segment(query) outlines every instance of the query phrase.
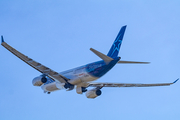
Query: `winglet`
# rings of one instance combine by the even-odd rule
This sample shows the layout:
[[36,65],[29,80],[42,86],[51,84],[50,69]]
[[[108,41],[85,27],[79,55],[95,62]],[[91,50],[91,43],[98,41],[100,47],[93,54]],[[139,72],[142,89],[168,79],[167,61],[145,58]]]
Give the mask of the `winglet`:
[[4,39],[2,35],[1,38],[1,42],[4,42]]
[[179,79],[179,78],[173,82],[174,83],[176,83]]

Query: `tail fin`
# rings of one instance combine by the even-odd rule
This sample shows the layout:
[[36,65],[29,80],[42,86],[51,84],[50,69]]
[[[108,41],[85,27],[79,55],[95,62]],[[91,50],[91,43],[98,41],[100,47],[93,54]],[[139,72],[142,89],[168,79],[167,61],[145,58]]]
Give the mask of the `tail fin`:
[[126,26],[123,26],[119,32],[110,50],[108,54],[106,55],[112,58],[114,58],[118,56],[119,51],[123,38],[126,28]]

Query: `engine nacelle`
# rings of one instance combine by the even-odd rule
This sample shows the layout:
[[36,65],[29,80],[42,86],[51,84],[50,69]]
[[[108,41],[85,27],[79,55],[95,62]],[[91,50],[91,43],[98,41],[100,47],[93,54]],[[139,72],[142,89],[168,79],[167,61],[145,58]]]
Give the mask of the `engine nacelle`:
[[39,76],[35,78],[34,78],[32,82],[33,85],[36,86],[40,86],[45,83],[47,82],[47,78],[44,76]]
[[101,93],[101,90],[97,89],[93,89],[86,92],[86,97],[89,98],[96,98],[96,97],[101,95],[102,91]]

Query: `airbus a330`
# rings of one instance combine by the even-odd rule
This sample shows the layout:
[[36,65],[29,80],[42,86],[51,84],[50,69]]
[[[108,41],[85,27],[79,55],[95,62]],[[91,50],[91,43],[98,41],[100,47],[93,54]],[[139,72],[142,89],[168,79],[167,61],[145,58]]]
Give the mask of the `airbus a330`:
[[[38,62],[37,62],[21,53],[9,45],[4,41],[3,36],[1,36],[2,43],[0,44],[3,46],[12,53],[26,63],[43,74],[39,75],[41,76],[35,77],[32,81],[33,86],[37,86],[41,87],[44,92],[50,94],[50,93],[55,91],[64,89],[68,91],[75,89],[76,89],[77,94],[79,94],[86,93],[86,97],[89,98],[95,98],[101,95],[101,89],[104,87],[140,87],[161,86],[167,86],[173,84],[178,81],[178,79],[175,81],[171,83],[164,83],[150,84],[146,84],[116,83],[101,83],[91,82],[96,80],[104,75],[116,65],[116,64],[123,63],[128,64],[126,63],[141,64],[147,64],[150,62],[143,62],[127,61],[123,61],[119,60],[121,59],[118,55],[122,42],[123,38],[126,28],[126,26],[123,26],[120,30],[114,42],[107,55],[104,54],[92,48],[90,48],[90,50],[103,60],[84,65],[79,67],[62,72],[57,72],[45,66]],[[92,87],[92,89],[88,89],[86,88]]]

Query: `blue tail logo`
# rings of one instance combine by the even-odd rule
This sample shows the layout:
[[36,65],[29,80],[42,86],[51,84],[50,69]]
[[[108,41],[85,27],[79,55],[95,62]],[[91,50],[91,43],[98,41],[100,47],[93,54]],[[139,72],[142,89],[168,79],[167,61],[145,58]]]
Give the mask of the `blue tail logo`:
[[112,58],[116,58],[118,55],[120,48],[123,38],[126,28],[126,26],[123,26],[119,32],[110,50],[108,54],[106,55]]

